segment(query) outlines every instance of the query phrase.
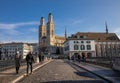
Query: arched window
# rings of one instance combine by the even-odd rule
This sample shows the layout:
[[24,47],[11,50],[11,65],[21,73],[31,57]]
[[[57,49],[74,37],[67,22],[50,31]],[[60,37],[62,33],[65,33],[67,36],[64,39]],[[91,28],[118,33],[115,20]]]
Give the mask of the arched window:
[[87,45],[87,50],[91,50],[91,45]]
[[80,46],[81,50],[85,50],[85,45],[82,45]]
[[74,50],[78,50],[79,46],[78,48],[78,45],[74,45]]

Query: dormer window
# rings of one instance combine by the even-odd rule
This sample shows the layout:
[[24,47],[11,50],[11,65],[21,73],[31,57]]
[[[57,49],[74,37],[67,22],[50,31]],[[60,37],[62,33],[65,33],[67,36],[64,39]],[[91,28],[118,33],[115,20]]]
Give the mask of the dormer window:
[[83,38],[83,36],[80,36],[80,38]]

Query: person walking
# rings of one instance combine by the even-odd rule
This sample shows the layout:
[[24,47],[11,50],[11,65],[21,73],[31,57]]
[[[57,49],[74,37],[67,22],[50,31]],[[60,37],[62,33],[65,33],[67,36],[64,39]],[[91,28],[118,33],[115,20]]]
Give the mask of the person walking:
[[21,61],[21,57],[20,56],[19,51],[16,51],[15,58],[15,62],[16,74],[18,74],[20,66]]
[[31,72],[32,74],[33,67],[32,69],[32,65],[34,61],[34,60],[33,56],[31,52],[29,52],[26,57],[27,65],[27,75],[29,72],[29,67],[30,65]]
[[78,60],[80,63],[81,58],[80,54],[79,56],[78,54]]

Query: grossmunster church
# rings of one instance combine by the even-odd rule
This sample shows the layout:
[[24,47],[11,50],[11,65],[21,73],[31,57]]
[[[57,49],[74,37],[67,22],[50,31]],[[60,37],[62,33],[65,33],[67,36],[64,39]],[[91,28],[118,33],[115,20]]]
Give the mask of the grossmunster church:
[[66,30],[65,32],[65,36],[64,37],[62,36],[56,36],[55,33],[55,29],[54,24],[53,17],[51,13],[49,13],[48,17],[48,21],[46,24],[44,20],[45,20],[44,17],[41,17],[40,21],[39,30],[39,47],[42,52],[48,51],[49,52],[53,54],[63,54],[63,44],[66,39]]

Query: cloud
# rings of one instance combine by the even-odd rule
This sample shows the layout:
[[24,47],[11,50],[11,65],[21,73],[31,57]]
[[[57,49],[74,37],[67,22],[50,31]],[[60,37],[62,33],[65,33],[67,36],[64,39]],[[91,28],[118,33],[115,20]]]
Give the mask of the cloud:
[[8,24],[0,23],[0,29],[12,29],[16,28],[15,24]]
[[33,32],[38,32],[38,28],[31,28],[30,31]]
[[120,38],[120,27],[116,28],[112,28],[114,29],[113,32],[116,33],[119,38]]
[[114,28],[113,32],[115,33],[119,33],[120,32],[120,28]]
[[[17,41],[22,42],[20,41],[29,42],[34,42],[38,39],[34,39],[37,38],[37,36],[35,37],[32,36],[37,34],[37,29],[39,28],[30,28],[31,26],[32,27],[40,24],[38,23],[40,22],[34,21],[30,21],[32,22],[25,22],[11,23],[0,23],[0,33],[1,31],[0,37],[0,41],[5,42],[10,42]],[[29,33],[33,32],[36,34],[32,34],[32,35]],[[30,27],[28,28],[30,29],[27,28],[23,28],[25,27]]]
[[11,24],[13,23],[10,24],[6,23],[0,23],[0,29],[14,29],[19,27],[22,26],[35,25],[40,23],[36,21],[30,21],[32,22],[27,22],[15,23]]
[[77,20],[75,20],[71,23],[74,25],[79,24],[83,22],[83,20],[79,19]]

